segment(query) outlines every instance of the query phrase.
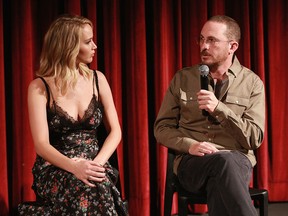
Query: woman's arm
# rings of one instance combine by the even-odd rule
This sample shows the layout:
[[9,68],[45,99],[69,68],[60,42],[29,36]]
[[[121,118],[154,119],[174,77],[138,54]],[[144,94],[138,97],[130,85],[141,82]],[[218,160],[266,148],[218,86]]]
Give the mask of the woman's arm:
[[108,134],[107,138],[106,138],[100,151],[96,157],[95,157],[94,161],[103,165],[105,164],[116,149],[121,140],[121,130],[119,122],[118,117],[114,103],[112,93],[109,85],[106,78],[102,73],[97,71],[97,73],[99,80],[100,98],[104,108],[104,124]]

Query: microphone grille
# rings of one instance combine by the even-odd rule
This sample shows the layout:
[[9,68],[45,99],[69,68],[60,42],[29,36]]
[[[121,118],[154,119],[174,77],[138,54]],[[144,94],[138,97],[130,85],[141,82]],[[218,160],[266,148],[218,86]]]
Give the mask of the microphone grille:
[[207,76],[209,73],[209,67],[206,65],[202,65],[199,67],[200,75],[203,76]]

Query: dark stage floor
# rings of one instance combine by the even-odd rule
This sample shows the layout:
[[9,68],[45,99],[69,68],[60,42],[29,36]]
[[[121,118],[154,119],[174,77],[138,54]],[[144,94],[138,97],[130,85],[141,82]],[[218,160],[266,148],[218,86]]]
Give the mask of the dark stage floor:
[[[283,202],[279,203],[269,203],[268,210],[268,216],[288,216],[288,202]],[[209,214],[203,214],[199,215],[199,213],[197,216],[209,216]],[[188,216],[196,216],[195,214],[191,215]]]

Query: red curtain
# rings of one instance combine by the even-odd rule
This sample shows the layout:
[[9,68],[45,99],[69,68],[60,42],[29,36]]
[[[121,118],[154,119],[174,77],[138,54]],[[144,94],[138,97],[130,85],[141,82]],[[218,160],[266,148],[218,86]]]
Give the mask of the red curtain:
[[[8,195],[9,191],[8,190],[8,173],[7,169],[8,169],[7,163],[8,163],[7,159],[6,134],[6,120],[5,97],[5,86],[4,63],[4,41],[3,22],[2,22],[0,24],[0,156],[1,160],[0,167],[0,180],[2,185],[3,185],[1,190],[0,191],[0,216],[1,214],[6,215],[8,215],[9,204]],[[0,18],[1,22],[3,19],[3,7],[2,0],[1,0],[0,7]]]
[[[18,203],[35,199],[31,189],[32,179],[31,169],[35,158],[35,153],[29,127],[27,112],[27,86],[34,77],[39,64],[39,58],[43,37],[50,23],[59,15],[65,13],[73,13],[82,15],[91,19],[94,25],[94,35],[98,47],[95,61],[89,66],[105,73],[112,90],[123,133],[123,139],[117,151],[122,197],[128,200],[130,215],[163,215],[163,210],[167,149],[157,144],[153,134],[153,124],[165,92],[175,72],[182,67],[189,66],[199,61],[199,49],[196,44],[195,40],[207,18],[216,14],[226,14],[237,20],[242,30],[242,37],[237,55],[242,64],[250,68],[262,78],[266,89],[267,113],[265,141],[256,152],[258,163],[254,170],[253,184],[257,187],[269,189],[269,201],[288,201],[288,185],[287,158],[288,148],[285,143],[287,139],[287,120],[286,111],[288,110],[286,81],[288,77],[285,67],[288,33],[288,4],[286,0],[236,0],[232,1],[218,0],[52,0],[36,1],[32,0],[0,0],[0,167],[1,188],[0,193],[0,215],[14,214]],[[196,211],[206,211],[205,207],[198,205]],[[176,212],[176,201],[172,211]]]

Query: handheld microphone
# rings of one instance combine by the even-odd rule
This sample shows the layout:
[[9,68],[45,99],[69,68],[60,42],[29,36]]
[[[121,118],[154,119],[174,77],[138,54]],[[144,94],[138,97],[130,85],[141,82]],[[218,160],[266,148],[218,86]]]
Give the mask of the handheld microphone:
[[[201,89],[208,90],[208,86],[209,80],[208,76],[209,72],[209,67],[206,65],[202,65],[199,67],[200,75],[200,79]],[[202,115],[204,116],[208,116],[209,114],[206,110],[202,110]]]

